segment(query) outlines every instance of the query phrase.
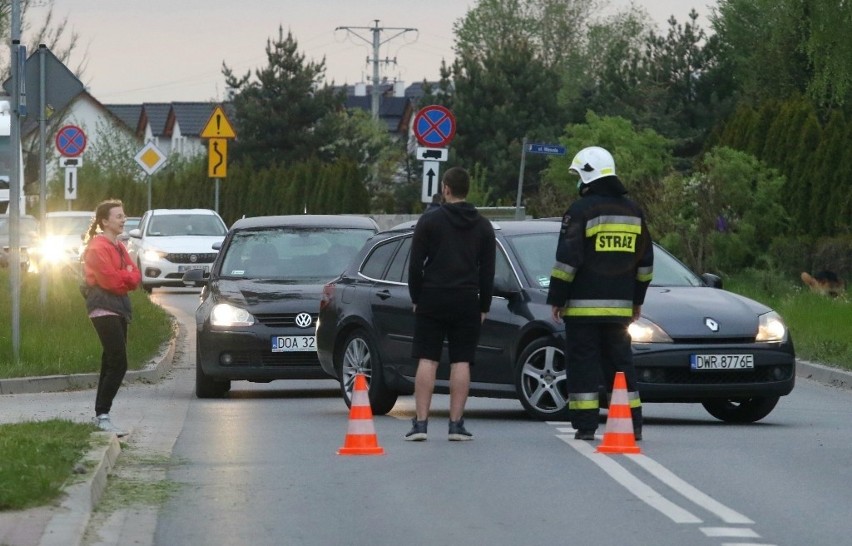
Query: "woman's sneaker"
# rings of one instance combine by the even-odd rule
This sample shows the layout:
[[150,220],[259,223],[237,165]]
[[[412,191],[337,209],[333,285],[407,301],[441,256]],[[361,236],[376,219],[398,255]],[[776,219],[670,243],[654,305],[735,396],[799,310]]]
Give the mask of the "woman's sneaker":
[[95,425],[102,431],[110,432],[114,433],[118,437],[122,437],[127,435],[127,432],[117,427],[112,423],[109,414],[103,414],[94,418]]
[[448,441],[468,441],[473,439],[473,435],[464,427],[464,419],[460,419],[457,421],[449,421]]
[[404,439],[407,441],[425,441],[427,438],[427,430],[428,420],[419,421],[412,417],[412,429],[405,435]]

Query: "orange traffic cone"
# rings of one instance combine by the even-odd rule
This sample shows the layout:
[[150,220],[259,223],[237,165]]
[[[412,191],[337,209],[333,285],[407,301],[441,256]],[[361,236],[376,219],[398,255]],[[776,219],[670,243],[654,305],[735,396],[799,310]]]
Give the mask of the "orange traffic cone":
[[616,372],[611,400],[609,405],[607,421],[602,443],[598,447],[596,451],[601,453],[620,454],[639,454],[641,451],[635,440],[630,406],[627,391],[626,380],[623,372]]
[[369,400],[367,384],[364,375],[359,373],[355,377],[355,383],[352,395],[349,422],[344,444],[337,452],[340,455],[384,455],[383,447],[379,447],[372,418],[372,413]]

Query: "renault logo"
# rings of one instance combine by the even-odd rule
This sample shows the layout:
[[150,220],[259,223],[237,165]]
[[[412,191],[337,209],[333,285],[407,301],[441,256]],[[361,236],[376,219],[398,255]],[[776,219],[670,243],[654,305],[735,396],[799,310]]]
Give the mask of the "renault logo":
[[718,332],[719,330],[719,324],[714,320],[712,318],[706,317],[705,320],[705,325],[713,332]]
[[295,321],[296,325],[302,328],[306,328],[311,326],[312,322],[312,316],[308,313],[300,313],[296,316]]

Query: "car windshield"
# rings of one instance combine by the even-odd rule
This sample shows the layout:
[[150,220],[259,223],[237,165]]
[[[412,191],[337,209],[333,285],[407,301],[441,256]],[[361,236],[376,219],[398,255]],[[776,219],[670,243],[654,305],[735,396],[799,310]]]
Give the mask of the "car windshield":
[[155,237],[188,236],[225,236],[226,228],[217,216],[210,214],[157,214],[152,217],[147,228],[147,235]]
[[361,248],[366,240],[373,234],[373,230],[322,227],[314,228],[282,227],[237,231],[224,251],[220,272],[220,276],[248,279],[267,279],[312,284],[319,284],[331,279],[344,270],[351,259]]
[[78,237],[84,234],[90,227],[92,220],[92,216],[82,216],[48,216],[45,218],[46,228],[46,234],[56,236],[73,236]]
[[[33,217],[22,217],[19,218],[19,233],[23,235],[38,234],[38,221]],[[9,219],[3,216],[0,220],[0,236],[8,240],[10,227]]]
[[[545,233],[526,234],[507,237],[512,248],[528,281],[533,287],[548,288],[550,280],[551,271],[555,262],[555,253],[559,233],[555,232]],[[654,273],[651,286],[703,286],[702,280],[666,251],[655,245],[654,264]]]

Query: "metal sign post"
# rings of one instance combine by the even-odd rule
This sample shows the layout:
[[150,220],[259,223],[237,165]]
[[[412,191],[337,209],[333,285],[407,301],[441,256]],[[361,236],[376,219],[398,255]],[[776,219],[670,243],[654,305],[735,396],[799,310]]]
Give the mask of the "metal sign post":
[[536,144],[538,143],[529,144],[526,135],[522,142],[522,154],[521,158],[516,203],[516,220],[523,220],[523,214],[521,210],[521,205],[523,182],[525,163],[525,157],[527,152],[535,154],[556,155],[564,155],[566,151],[565,147],[557,144]]

